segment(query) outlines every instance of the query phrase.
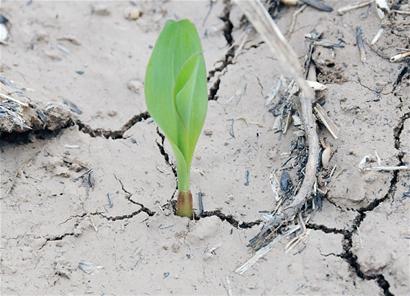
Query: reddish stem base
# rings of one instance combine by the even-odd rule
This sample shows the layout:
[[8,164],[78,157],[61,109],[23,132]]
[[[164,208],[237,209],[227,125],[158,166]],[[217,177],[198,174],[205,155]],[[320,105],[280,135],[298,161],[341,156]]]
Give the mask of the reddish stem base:
[[190,191],[187,191],[183,192],[178,192],[178,195],[176,209],[176,214],[181,217],[185,217],[192,218],[193,214],[193,202],[192,195]]

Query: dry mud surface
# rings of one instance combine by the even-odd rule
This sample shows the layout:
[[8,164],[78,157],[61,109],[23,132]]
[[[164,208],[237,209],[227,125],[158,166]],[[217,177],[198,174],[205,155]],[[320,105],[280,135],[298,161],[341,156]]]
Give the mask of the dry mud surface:
[[[11,80],[38,103],[70,103],[78,118],[77,124],[54,133],[43,133],[1,142],[1,295],[87,294],[106,295],[214,294],[219,295],[410,295],[410,172],[361,172],[358,166],[363,157],[377,152],[385,166],[410,164],[410,121],[409,78],[405,76],[394,90],[393,85],[405,63],[391,63],[388,58],[397,53],[397,48],[408,48],[410,39],[408,18],[399,19],[405,25],[387,30],[371,50],[369,44],[381,24],[374,7],[357,9],[342,16],[307,7],[296,19],[294,32],[288,36],[302,63],[309,47],[304,35],[315,29],[328,41],[344,40],[344,48],[330,49],[318,46],[313,54],[318,80],[328,87],[321,95],[324,109],[337,126],[340,137],[336,141],[322,125],[319,129],[319,136],[326,139],[335,152],[329,164],[336,169],[321,210],[313,213],[307,225],[309,234],[302,244],[286,254],[284,240],[242,276],[233,271],[253,255],[246,244],[258,231],[263,211],[272,211],[276,205],[269,181],[271,170],[280,168],[296,131],[293,126],[285,135],[273,132],[274,117],[265,104],[282,74],[277,61],[267,47],[254,32],[247,33],[246,42],[241,45],[245,35],[239,8],[224,1],[169,1],[124,1],[95,3],[83,1],[35,1],[2,1],[0,10],[10,21],[10,37],[6,44],[0,44],[1,58],[0,75]],[[167,19],[189,17],[197,26],[202,40],[209,73],[210,103],[204,132],[199,141],[192,174],[192,193],[202,192],[207,217],[192,221],[174,216],[169,208],[163,207],[174,194],[176,183],[172,167],[173,160],[168,144],[163,142],[154,122],[147,117],[143,93],[143,81],[146,63],[158,33]],[[276,19],[282,31],[287,32],[296,8],[281,7]],[[366,43],[366,63],[361,63],[354,30],[361,25]],[[143,13],[137,20],[126,19],[125,14],[136,7]],[[325,1],[337,9],[352,1]]]

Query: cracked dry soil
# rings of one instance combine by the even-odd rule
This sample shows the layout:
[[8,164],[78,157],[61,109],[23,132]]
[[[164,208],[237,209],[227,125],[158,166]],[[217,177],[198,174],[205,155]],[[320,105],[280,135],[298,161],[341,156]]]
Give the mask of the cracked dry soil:
[[[334,50],[316,46],[312,56],[319,81],[326,84],[327,90],[322,93],[323,107],[339,129],[339,139],[334,140],[321,125],[318,132],[336,150],[329,164],[337,167],[321,210],[313,214],[307,226],[310,231],[307,241],[285,254],[285,240],[243,275],[234,274],[234,270],[252,255],[246,244],[259,230],[263,211],[271,211],[276,207],[269,182],[270,171],[280,168],[294,136],[294,126],[285,135],[272,132],[274,118],[264,103],[282,73],[270,51],[254,32],[248,33],[246,42],[240,47],[244,34],[242,12],[228,1],[154,1],[137,1],[136,6],[126,1],[97,3],[89,2],[3,1],[0,10],[11,21],[10,36],[7,45],[0,45],[1,55],[0,74],[26,89],[28,95],[38,101],[59,103],[68,99],[82,111],[73,125],[51,135],[38,134],[21,143],[1,142],[1,295],[88,294],[124,295],[150,294],[283,295],[410,295],[410,205],[410,175],[408,171],[362,173],[357,166],[362,158],[377,151],[384,163],[390,165],[410,164],[410,123],[409,78],[405,74],[393,90],[393,86],[406,63],[391,64],[387,58],[409,43],[409,30],[388,29],[372,50],[367,43],[367,62],[362,64],[355,42],[355,26],[361,26],[368,43],[378,30],[380,22],[373,8],[364,8],[339,16],[336,12],[326,13],[308,7],[299,15],[289,39],[302,64],[309,45],[303,36],[313,30],[323,32],[323,38],[332,41],[343,39],[346,46]],[[202,40],[208,71],[209,93],[209,110],[204,133],[200,138],[192,170],[192,193],[203,193],[204,213],[193,222],[174,216],[169,201],[175,193],[176,184],[174,162],[169,145],[146,112],[142,86],[146,62],[159,31],[167,18],[188,17],[197,25]],[[286,32],[296,8],[282,7],[275,17],[281,31]],[[124,18],[124,12],[136,7],[144,13],[135,21]],[[328,1],[336,10],[351,1]],[[127,87],[130,81],[140,81],[140,87]]]

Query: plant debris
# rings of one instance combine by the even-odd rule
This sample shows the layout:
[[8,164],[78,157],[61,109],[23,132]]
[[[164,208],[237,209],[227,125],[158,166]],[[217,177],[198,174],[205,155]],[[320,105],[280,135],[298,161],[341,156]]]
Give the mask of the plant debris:
[[357,25],[356,30],[356,44],[359,50],[360,55],[360,59],[362,63],[365,63],[366,61],[366,52],[364,44],[363,35],[363,31],[361,27]]
[[8,18],[1,14],[0,15],[0,44],[6,44],[6,42],[9,36],[9,30],[8,28],[9,22]]
[[318,9],[316,10],[327,12],[332,12],[333,10],[333,8],[327,4],[320,0],[299,0],[303,3],[308,5],[313,8]]
[[89,261],[83,260],[81,260],[78,265],[78,268],[82,271],[87,274],[91,274],[100,269],[103,269],[104,267],[99,265],[95,265],[95,264]]
[[34,132],[45,131],[51,132],[58,131],[64,128],[74,125],[74,121],[71,112],[66,109],[63,105],[53,104],[49,104],[42,108],[29,101],[24,102],[4,94],[0,94],[0,138],[9,138],[13,134],[23,134],[29,132]]

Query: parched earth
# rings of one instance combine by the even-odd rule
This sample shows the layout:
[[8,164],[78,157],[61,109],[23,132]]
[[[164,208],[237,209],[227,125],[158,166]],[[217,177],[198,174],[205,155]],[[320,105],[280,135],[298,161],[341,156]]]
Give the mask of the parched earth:
[[[339,15],[335,11],[352,1],[325,1],[336,10],[328,14],[307,6],[296,18],[294,30],[287,37],[303,63],[311,42],[304,36],[314,30],[323,34],[321,39],[333,43],[342,42],[342,48],[315,47],[312,57],[317,79],[328,88],[317,94],[323,108],[338,128],[338,139],[334,139],[323,126],[319,125],[318,135],[332,146],[333,155],[328,166],[335,167],[321,211],[313,212],[307,225],[308,235],[305,241],[289,252],[285,252],[285,239],[241,276],[233,271],[254,254],[246,243],[259,231],[263,213],[275,209],[275,200],[269,180],[272,170],[280,170],[298,130],[292,125],[285,135],[274,131],[275,118],[266,104],[282,75],[286,77],[270,50],[244,20],[238,7],[225,1],[122,1],[97,3],[81,1],[3,1],[0,10],[9,20],[10,38],[1,47],[0,75],[12,81],[38,104],[54,103],[69,106],[78,119],[74,125],[53,133],[38,133],[1,141],[1,295],[83,294],[112,295],[209,294],[226,295],[410,295],[410,171],[363,171],[358,166],[365,156],[379,156],[384,166],[408,165],[410,161],[410,84],[406,60],[394,64],[388,59],[410,44],[409,17],[394,14],[381,22],[373,5]],[[192,169],[192,193],[202,193],[205,217],[195,221],[177,217],[165,206],[175,193],[176,184],[171,150],[146,112],[143,90],[145,66],[159,31],[167,19],[188,17],[198,26],[209,73],[209,110],[203,134],[199,141]],[[288,32],[296,8],[282,6],[274,15],[283,33]],[[367,61],[361,61],[356,39],[357,26],[362,27]],[[385,30],[376,45],[369,44],[382,24]],[[400,4],[403,10],[410,9],[406,1],[390,1],[391,6]]]

